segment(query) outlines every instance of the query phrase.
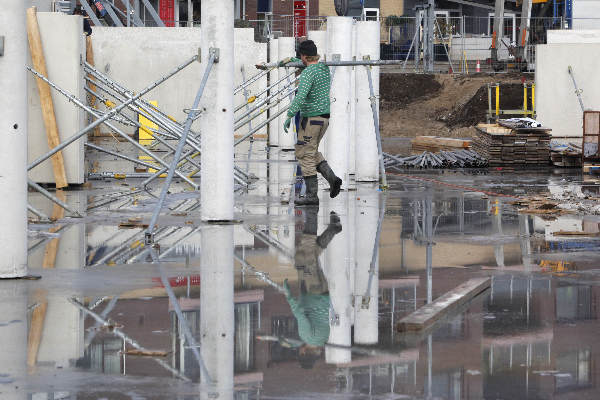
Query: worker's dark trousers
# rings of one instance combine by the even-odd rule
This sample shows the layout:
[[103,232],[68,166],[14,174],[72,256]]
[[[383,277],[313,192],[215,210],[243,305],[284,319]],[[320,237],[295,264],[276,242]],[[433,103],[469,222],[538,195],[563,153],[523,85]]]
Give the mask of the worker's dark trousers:
[[323,156],[318,150],[319,144],[328,128],[329,118],[320,117],[305,117],[301,118],[300,126],[298,130],[298,140],[295,149],[295,154],[301,167],[303,176],[312,176],[317,174],[316,168],[318,164],[325,160]]

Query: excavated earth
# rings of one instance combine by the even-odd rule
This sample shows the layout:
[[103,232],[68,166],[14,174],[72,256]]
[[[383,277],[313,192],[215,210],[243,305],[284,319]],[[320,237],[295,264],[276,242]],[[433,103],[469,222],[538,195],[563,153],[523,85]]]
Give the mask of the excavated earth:
[[[383,137],[414,137],[424,135],[469,138],[476,132],[474,126],[481,122],[486,122],[486,112],[488,108],[487,83],[500,83],[500,109],[521,109],[523,105],[523,81],[530,83],[533,77],[529,75],[514,74],[500,74],[492,75],[482,74],[462,75],[382,73],[380,79],[380,124]],[[495,106],[495,96],[492,90],[492,105]]]

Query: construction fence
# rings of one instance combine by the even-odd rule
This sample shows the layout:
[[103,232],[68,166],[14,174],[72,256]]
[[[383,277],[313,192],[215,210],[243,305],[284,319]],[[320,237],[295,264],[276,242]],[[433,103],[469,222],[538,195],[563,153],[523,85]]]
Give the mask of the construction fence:
[[[439,72],[470,73],[481,71],[492,71],[491,52],[494,19],[491,15],[486,17],[472,17],[468,16],[454,17],[438,16],[435,21],[433,50],[435,64],[434,71]],[[381,59],[405,61],[402,68],[407,71],[423,71],[423,51],[415,51],[415,44],[422,43],[423,33],[423,25],[417,27],[417,17],[401,17],[379,18],[381,26]],[[568,21],[561,17],[531,18],[526,42],[521,43],[520,26],[520,18],[513,14],[507,14],[504,19],[502,38],[497,57],[508,64],[514,59],[515,48],[520,45],[525,47],[526,61],[519,68],[531,71],[535,68],[535,44],[547,44],[547,31],[565,29],[577,22],[572,19]],[[269,16],[265,19],[252,21],[237,21],[237,26],[251,27],[255,29],[255,40],[264,41],[271,37],[303,36],[308,30],[325,30],[327,26],[327,17],[310,17],[303,20],[301,24],[291,16]],[[594,23],[590,19],[586,19],[585,24]]]

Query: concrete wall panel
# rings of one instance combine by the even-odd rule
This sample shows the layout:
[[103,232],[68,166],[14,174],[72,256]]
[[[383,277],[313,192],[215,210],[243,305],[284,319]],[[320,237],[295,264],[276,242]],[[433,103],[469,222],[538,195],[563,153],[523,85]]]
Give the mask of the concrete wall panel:
[[598,29],[598,18],[600,18],[600,1],[594,0],[577,0],[573,2],[572,8],[573,24],[572,28],[575,30],[588,29]]
[[[38,20],[49,79],[63,89],[80,98],[85,98],[84,85],[81,63],[81,59],[85,59],[85,37],[83,33],[83,23],[80,16],[71,16],[61,13],[54,13],[38,12]],[[31,162],[49,151],[46,133],[43,122],[39,94],[34,76],[29,73],[28,78],[29,127],[28,140],[28,157]],[[75,134],[84,126],[87,120],[83,112],[67,100],[64,96],[53,90],[52,94],[60,139],[63,141]],[[84,182],[84,161],[83,140],[79,140],[66,148],[62,151],[65,164],[66,175],[69,183],[80,184]],[[51,162],[48,160],[30,171],[29,177],[38,183],[54,183],[54,178]],[[28,63],[31,65],[30,55]]]
[[[96,66],[110,77],[131,90],[139,91],[170,71],[197,53],[200,46],[201,28],[119,28],[95,27],[92,39]],[[200,63],[194,63],[144,97],[148,100],[158,100],[158,108],[180,121],[186,118],[183,108],[189,108],[193,102],[203,73]],[[254,29],[240,28],[235,30],[235,86],[242,82],[241,66],[244,65],[246,77],[248,78],[258,73],[254,65],[267,61],[267,53],[266,44],[254,42]],[[266,76],[250,86],[248,91],[250,96],[266,86]],[[236,106],[244,102],[243,92],[236,94],[234,101]],[[253,127],[265,120],[266,116],[262,116],[253,121]],[[247,133],[247,127],[243,127],[239,133]],[[266,129],[258,133],[266,134]]]
[[600,92],[596,90],[600,85],[600,61],[597,56],[600,51],[600,44],[550,44],[546,45],[538,45],[536,51],[536,102],[537,118],[542,124],[551,128],[553,136],[564,137],[582,136],[582,118],[583,114],[575,92],[573,82],[568,72],[568,67],[572,66],[578,88],[582,90],[581,94],[585,109],[594,110],[600,110]]
[[547,44],[570,43],[600,43],[600,30],[596,29],[588,29],[584,30],[547,30]]

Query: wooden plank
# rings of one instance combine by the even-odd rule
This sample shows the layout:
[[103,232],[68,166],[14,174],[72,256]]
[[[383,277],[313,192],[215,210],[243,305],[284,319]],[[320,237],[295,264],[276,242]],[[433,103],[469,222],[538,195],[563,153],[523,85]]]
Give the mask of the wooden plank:
[[47,308],[46,292],[42,290],[38,290],[34,296],[34,300],[39,305],[32,310],[30,325],[28,336],[27,366],[31,367],[35,366],[37,359],[43,331]]
[[483,277],[485,278],[474,278],[467,281],[441,296],[433,302],[422,307],[400,320],[397,325],[397,331],[417,331],[422,330],[430,326],[442,317],[443,315],[465,303],[486,289],[490,287],[491,283],[491,278]]
[[[49,85],[39,78],[36,79],[42,111],[49,149],[52,149],[60,144],[60,139],[55,114],[53,102]],[[42,44],[37,17],[37,12],[36,7],[32,7],[27,10],[27,28],[29,44],[32,60],[33,68],[48,79],[46,64],[43,52]],[[62,152],[58,152],[51,157],[56,187],[63,188],[68,186],[68,180],[67,180]]]

